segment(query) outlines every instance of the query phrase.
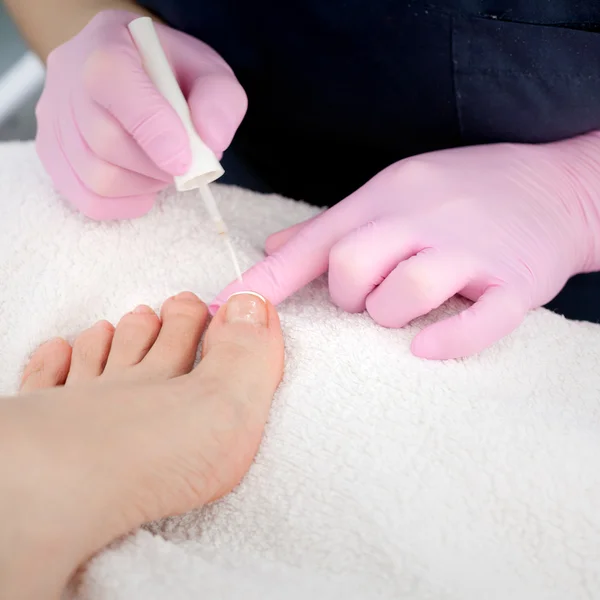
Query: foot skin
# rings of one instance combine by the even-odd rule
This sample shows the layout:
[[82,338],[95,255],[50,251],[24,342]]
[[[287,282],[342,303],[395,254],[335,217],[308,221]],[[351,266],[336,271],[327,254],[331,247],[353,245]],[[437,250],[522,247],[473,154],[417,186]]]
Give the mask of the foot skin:
[[167,300],[164,304],[159,318],[150,307],[142,305],[123,317],[115,328],[106,321],[100,321],[77,337],[72,348],[63,339],[55,339],[41,346],[33,355],[24,371],[20,392],[31,392],[64,385],[69,386],[92,383],[117,382],[138,383],[156,381],[163,381],[188,374],[193,366],[201,336],[206,326],[208,315],[206,307],[195,295],[185,292]]
[[[52,525],[47,532],[44,550],[72,548],[77,565],[113,540],[148,521],[182,513],[221,497],[236,486],[249,468],[259,445],[273,395],[281,378],[283,366],[283,342],[277,313],[272,306],[249,294],[234,296],[215,316],[205,336],[201,363],[193,368],[200,339],[208,319],[208,309],[194,294],[184,293],[166,301],[159,317],[145,305],[124,316],[115,328],[103,320],[81,334],[71,347],[63,340],[54,340],[38,348],[24,371],[20,398],[0,403],[0,453],[20,448],[21,464],[0,465],[0,496],[11,500],[2,510],[27,512],[33,540],[39,533],[40,523]],[[29,464],[36,464],[35,477],[23,478]]]

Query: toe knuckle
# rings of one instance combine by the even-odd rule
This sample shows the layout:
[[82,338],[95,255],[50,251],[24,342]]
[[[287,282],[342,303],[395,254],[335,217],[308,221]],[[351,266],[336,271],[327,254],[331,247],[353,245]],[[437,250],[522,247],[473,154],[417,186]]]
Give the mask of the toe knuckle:
[[92,343],[85,341],[80,341],[74,345],[73,350],[74,359],[79,362],[87,363],[88,362],[95,357],[96,353],[95,347]]
[[95,359],[98,354],[99,341],[103,341],[102,338],[98,339],[99,337],[88,334],[82,334],[75,342],[73,346],[73,351],[74,359],[86,363],[91,360]]

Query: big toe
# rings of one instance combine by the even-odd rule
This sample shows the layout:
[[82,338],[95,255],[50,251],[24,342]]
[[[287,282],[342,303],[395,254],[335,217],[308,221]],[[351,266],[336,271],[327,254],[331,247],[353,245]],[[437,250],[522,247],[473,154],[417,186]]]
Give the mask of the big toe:
[[189,373],[193,367],[201,337],[206,325],[208,317],[208,308],[197,296],[189,292],[184,292],[167,300],[164,304],[161,311],[162,326],[156,341],[138,367],[143,373],[145,378],[158,379],[168,379]]
[[20,391],[25,393],[59,386],[65,383],[69,370],[71,358],[71,347],[65,340],[58,338],[44,344],[37,349],[26,366],[22,378]]

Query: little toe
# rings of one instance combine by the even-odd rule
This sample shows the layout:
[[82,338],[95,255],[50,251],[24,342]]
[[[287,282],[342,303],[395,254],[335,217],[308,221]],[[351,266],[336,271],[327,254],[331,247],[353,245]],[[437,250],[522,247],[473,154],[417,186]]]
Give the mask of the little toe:
[[197,296],[190,292],[184,292],[167,300],[161,309],[162,326],[156,342],[140,365],[147,377],[159,379],[175,377],[189,373],[193,367],[201,337],[206,325],[208,317],[208,308]]
[[88,382],[98,377],[102,374],[107,361],[115,329],[108,321],[100,321],[80,335],[76,340],[73,346],[70,369],[66,384],[71,385]]
[[132,312],[124,316],[117,325],[104,371],[105,375],[111,376],[122,372],[129,367],[136,365],[144,358],[156,340],[161,328],[160,320],[154,311],[149,306],[139,306]]
[[68,375],[71,358],[71,347],[66,341],[60,338],[56,338],[40,346],[34,353],[24,370],[20,388],[21,392],[26,393],[63,385]]

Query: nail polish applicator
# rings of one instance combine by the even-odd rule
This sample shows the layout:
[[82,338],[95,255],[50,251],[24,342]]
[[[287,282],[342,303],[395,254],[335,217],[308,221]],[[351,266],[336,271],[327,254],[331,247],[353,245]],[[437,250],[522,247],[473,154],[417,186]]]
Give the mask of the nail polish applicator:
[[141,17],[130,22],[128,28],[140,55],[147,74],[157,89],[173,108],[181,120],[188,136],[192,154],[192,164],[186,173],[174,178],[175,188],[181,192],[197,190],[205,205],[209,215],[215,224],[217,232],[223,239],[228,249],[238,280],[242,283],[242,276],[238,261],[225,223],[220,213],[209,185],[224,174],[224,169],[214,154],[200,138],[193,124],[188,104],[175,77],[159,39],[151,17]]

